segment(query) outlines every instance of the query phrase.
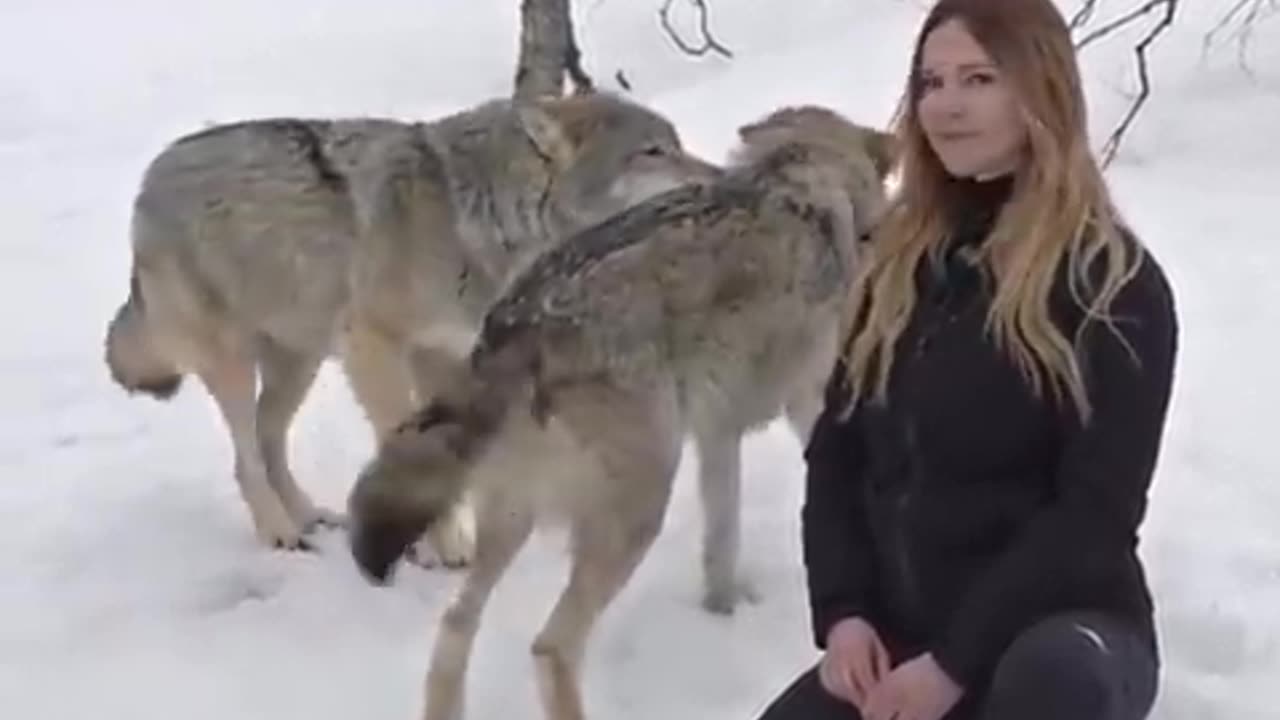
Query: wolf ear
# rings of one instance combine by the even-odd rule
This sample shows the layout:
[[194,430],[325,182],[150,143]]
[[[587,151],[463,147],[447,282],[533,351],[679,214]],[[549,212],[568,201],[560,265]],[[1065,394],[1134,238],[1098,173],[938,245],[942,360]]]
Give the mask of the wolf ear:
[[790,129],[786,124],[778,122],[771,118],[740,126],[737,130],[739,142],[744,146],[759,148],[767,148],[793,139]]
[[762,118],[740,126],[737,131],[740,140],[747,143],[754,136],[758,136],[762,133],[778,130],[786,130],[794,127],[790,121],[791,115],[785,108],[770,113]]
[[522,130],[540,154],[558,168],[566,168],[571,162],[574,155],[574,148],[567,136],[564,128],[557,118],[542,104],[532,101],[517,108],[517,118]]
[[737,130],[738,137],[741,141],[745,142],[749,141],[751,137],[763,129],[764,125],[762,122],[754,122],[740,126]]
[[884,179],[892,168],[897,156],[897,140],[893,134],[873,129],[868,129],[865,134],[865,142],[868,153],[880,177]]

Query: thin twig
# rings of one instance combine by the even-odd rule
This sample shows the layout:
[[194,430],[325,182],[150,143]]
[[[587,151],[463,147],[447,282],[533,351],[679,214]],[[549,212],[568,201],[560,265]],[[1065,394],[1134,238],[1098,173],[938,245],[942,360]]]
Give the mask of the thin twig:
[[1154,0],[1142,9],[1143,14],[1156,5],[1163,4],[1165,8],[1165,14],[1139,42],[1135,45],[1134,49],[1137,60],[1140,88],[1137,96],[1122,120],[1105,144],[1101,152],[1101,162],[1104,167],[1110,164],[1117,152],[1123,137],[1149,96],[1151,91],[1146,51],[1156,38],[1173,24],[1179,0]]
[[1227,27],[1236,16],[1245,10],[1245,8],[1252,4],[1260,4],[1260,0],[1240,0],[1233,6],[1232,6],[1206,34],[1203,41],[1205,46],[1211,45],[1217,35]]
[[1176,6],[1177,0],[1149,0],[1142,5],[1099,28],[1089,33],[1076,42],[1076,48],[1081,49],[1124,26],[1161,7],[1166,5],[1166,15],[1171,16],[1173,11],[1171,6]]
[[620,69],[615,72],[615,80],[623,90],[629,92],[633,89],[631,84],[625,75],[623,70]]
[[591,78],[582,67],[581,53],[576,41],[574,27],[570,19],[568,31],[568,41],[566,49],[565,69],[575,88],[575,94],[588,94],[594,92],[595,88]]
[[1089,22],[1096,11],[1098,6],[1098,0],[1086,0],[1073,16],[1070,21],[1069,26],[1073,31],[1082,27]]
[[1240,0],[1231,7],[1205,35],[1202,42],[1202,58],[1208,55],[1209,50],[1217,41],[1219,35],[1235,24],[1235,28],[1229,35],[1237,40],[1237,61],[1244,72],[1251,77],[1255,74],[1248,63],[1248,49],[1257,25],[1264,20],[1280,11],[1280,2],[1276,0]]
[[669,15],[671,6],[675,0],[666,0],[658,13],[664,30],[678,48],[687,54],[695,56],[702,56],[710,52],[714,52],[726,58],[731,58],[733,53],[716,39],[710,29],[709,11],[704,0],[688,0],[698,11],[699,15],[700,33],[702,37],[702,44],[698,46],[691,45],[679,36],[671,24]]

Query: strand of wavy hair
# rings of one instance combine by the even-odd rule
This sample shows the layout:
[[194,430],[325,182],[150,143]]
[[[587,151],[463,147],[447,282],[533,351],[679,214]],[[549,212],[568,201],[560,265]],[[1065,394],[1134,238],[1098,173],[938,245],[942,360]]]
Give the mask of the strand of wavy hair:
[[[995,290],[985,327],[1039,398],[1047,388],[1057,402],[1069,396],[1083,422],[1088,422],[1092,409],[1080,360],[1086,334],[1093,322],[1103,322],[1128,346],[1109,312],[1112,301],[1138,269],[1142,259],[1137,244],[1124,241],[1100,171],[1082,137],[1062,145],[1034,118],[1027,123],[1035,161],[1018,177],[1012,197],[998,217],[981,259],[993,271]],[[884,403],[898,341],[916,303],[915,270],[927,253],[938,251],[946,239],[940,183],[926,181],[934,169],[919,137],[913,143],[900,119],[898,130],[902,182],[850,292],[845,363],[850,396],[846,413],[867,396]],[[1050,315],[1050,297],[1064,261],[1070,296],[1083,311],[1078,329],[1069,340]]]

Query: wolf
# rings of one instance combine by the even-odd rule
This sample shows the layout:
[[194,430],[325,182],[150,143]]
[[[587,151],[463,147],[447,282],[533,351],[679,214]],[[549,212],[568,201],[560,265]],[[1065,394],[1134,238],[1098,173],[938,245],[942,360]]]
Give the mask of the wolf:
[[[342,524],[341,514],[315,505],[290,472],[286,449],[288,428],[325,359],[337,357],[377,441],[386,437],[464,359],[487,308],[528,261],[561,239],[659,192],[717,176],[719,169],[685,151],[673,125],[654,110],[610,93],[520,102],[499,98],[425,123],[383,118],[264,118],[214,126],[173,140],[148,164],[133,206],[129,292],[105,331],[105,362],[116,384],[161,400],[175,395],[184,375],[195,374],[216,403],[234,446],[234,474],[259,539],[269,547],[307,548],[306,534],[316,526]],[[441,561],[454,567],[468,562],[472,546],[462,503],[426,537]]]
[[487,312],[479,337],[457,379],[388,436],[361,470],[347,499],[349,552],[370,583],[387,583],[410,540],[442,516],[462,492],[473,492],[476,527],[475,561],[441,621],[427,675],[426,719],[454,720],[461,714],[466,671],[482,611],[495,585],[536,526],[547,523],[568,525],[571,559],[568,583],[532,645],[544,714],[552,720],[577,720],[585,716],[578,681],[589,631],[644,558],[663,523],[685,436],[692,432],[716,469],[702,477],[712,530],[724,536],[708,545],[708,594],[732,594],[732,560],[715,554],[736,552],[737,452],[741,435],[785,413],[803,435],[818,415],[822,387],[834,363],[851,279],[860,262],[860,240],[883,212],[889,136],[818,106],[786,107],[739,129],[740,145],[718,181],[671,190],[588,228],[534,260]]

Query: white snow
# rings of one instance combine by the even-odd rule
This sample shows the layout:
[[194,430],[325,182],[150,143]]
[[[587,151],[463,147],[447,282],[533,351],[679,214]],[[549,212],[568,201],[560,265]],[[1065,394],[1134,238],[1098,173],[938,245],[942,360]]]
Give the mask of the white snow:
[[[508,91],[516,47],[517,0],[345,2],[341,0],[222,0],[182,5],[158,0],[6,0],[0,21],[0,284],[6,340],[0,353],[5,417],[0,450],[0,716],[34,720],[188,718],[256,720],[417,717],[434,623],[459,576],[406,568],[391,588],[371,588],[353,570],[340,534],[323,535],[317,554],[288,554],[258,549],[231,474],[230,446],[216,412],[194,381],[168,405],[127,397],[111,384],[100,357],[103,328],[127,290],[127,213],[142,167],[166,140],[205,123],[262,115],[385,114],[428,118]],[[1280,714],[1280,471],[1271,416],[1280,399],[1273,373],[1280,364],[1280,234],[1271,204],[1280,196],[1280,21],[1263,25],[1254,41],[1253,78],[1240,71],[1230,47],[1202,58],[1199,38],[1228,3],[1187,4],[1178,27],[1154,47],[1156,91],[1109,174],[1119,202],[1172,277],[1184,326],[1175,401],[1142,546],[1157,600],[1166,663],[1158,719],[1259,719]],[[700,519],[688,455],[665,533],[593,637],[585,680],[589,712],[597,718],[748,718],[816,656],[809,645],[797,532],[801,464],[796,443],[777,425],[746,443],[745,557],[764,600],[727,620],[698,608]],[[713,0],[712,23],[734,59],[682,57],[666,42],[656,23],[657,1],[589,1],[575,11],[588,68],[606,87],[620,68],[635,85],[635,95],[671,115],[692,148],[717,161],[733,140],[733,129],[784,102],[820,102],[878,124],[891,115],[922,3],[897,0],[759,2]],[[528,646],[563,581],[565,565],[557,537],[541,537],[528,546],[490,604],[470,673],[471,718],[538,717]],[[294,466],[301,481],[320,500],[339,507],[371,440],[337,372],[327,368],[294,427]],[[1098,145],[1123,111],[1133,79],[1125,47],[1099,45],[1083,56]]]

